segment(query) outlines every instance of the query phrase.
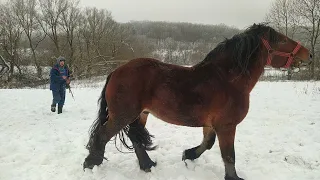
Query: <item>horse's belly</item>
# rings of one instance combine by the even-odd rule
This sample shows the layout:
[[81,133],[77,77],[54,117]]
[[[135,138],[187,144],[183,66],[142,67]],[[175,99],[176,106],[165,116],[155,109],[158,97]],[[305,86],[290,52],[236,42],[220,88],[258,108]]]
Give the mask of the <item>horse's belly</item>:
[[206,124],[203,118],[198,117],[194,114],[189,113],[185,112],[185,113],[175,110],[168,108],[160,109],[162,108],[158,108],[156,109],[152,109],[148,110],[152,115],[161,120],[168,123],[181,126],[198,127],[202,127]]

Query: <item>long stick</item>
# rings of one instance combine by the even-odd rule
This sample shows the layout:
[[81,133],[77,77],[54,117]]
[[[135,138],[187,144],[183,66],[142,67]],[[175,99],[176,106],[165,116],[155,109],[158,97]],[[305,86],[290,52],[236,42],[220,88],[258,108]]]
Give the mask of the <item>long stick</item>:
[[75,102],[75,100],[74,96],[71,90],[71,87],[69,87],[69,94],[70,92]]

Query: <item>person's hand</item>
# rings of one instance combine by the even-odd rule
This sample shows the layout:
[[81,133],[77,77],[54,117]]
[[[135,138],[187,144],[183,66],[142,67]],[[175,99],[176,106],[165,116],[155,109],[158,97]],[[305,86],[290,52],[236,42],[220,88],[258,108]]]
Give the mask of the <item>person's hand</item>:
[[66,79],[66,84],[70,84],[70,79]]
[[62,78],[66,80],[67,78],[67,76],[62,76]]

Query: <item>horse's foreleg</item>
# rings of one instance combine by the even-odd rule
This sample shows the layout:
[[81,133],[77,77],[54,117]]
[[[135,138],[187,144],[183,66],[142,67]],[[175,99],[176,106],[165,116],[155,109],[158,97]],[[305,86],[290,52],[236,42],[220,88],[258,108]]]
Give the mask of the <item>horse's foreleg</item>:
[[151,150],[155,149],[155,147],[151,147],[152,143],[151,138],[152,137],[149,133],[145,127],[145,126],[147,119],[147,114],[141,113],[140,118],[139,118],[134,122],[130,124],[130,128],[128,134],[128,136],[132,142],[135,152],[139,162],[140,168],[146,172],[150,172],[152,170],[150,170],[152,166],[156,166],[156,163],[152,161],[146,151],[147,150]]
[[227,129],[218,129],[216,132],[219,140],[219,144],[222,158],[225,166],[225,180],[244,180],[241,178],[239,178],[236,172],[235,165],[235,156],[234,141],[236,129],[236,127],[231,127]]
[[211,149],[215,142],[216,134],[213,128],[211,127],[204,127],[203,130],[203,140],[201,144],[200,145],[190,149],[185,150],[183,153],[182,159],[183,161],[187,159],[192,160],[197,159],[203,153],[207,150]]

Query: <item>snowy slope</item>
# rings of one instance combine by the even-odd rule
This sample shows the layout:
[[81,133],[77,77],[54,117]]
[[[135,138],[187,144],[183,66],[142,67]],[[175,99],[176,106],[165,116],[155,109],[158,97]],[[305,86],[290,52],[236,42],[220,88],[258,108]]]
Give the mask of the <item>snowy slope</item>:
[[[145,180],[198,180],[202,179],[223,180],[224,170],[217,141],[211,150],[206,152],[198,159],[193,162],[187,161],[188,169],[181,160],[182,150],[198,145],[202,139],[202,128],[181,127],[167,124],[151,116],[150,115],[147,127],[151,133],[155,135],[154,143],[160,146],[157,150],[149,153],[150,157],[158,163],[157,167],[152,169],[152,173],[145,173],[139,170],[135,153],[123,154],[117,151],[113,142],[107,144],[105,156],[109,159],[100,166],[84,172],[82,168],[82,163],[87,154],[85,147],[88,137],[88,129],[96,116],[97,108],[97,100],[104,82],[99,82],[94,87],[77,86],[73,89],[75,102],[68,92],[64,114],[59,115],[50,112],[51,92],[47,89],[0,90],[0,180],[130,180],[134,179]],[[279,82],[275,83],[265,82],[259,82],[252,93],[249,113],[245,120],[238,126],[235,145],[236,149],[236,166],[239,176],[249,180],[320,180],[320,121],[320,83],[312,82]]]

